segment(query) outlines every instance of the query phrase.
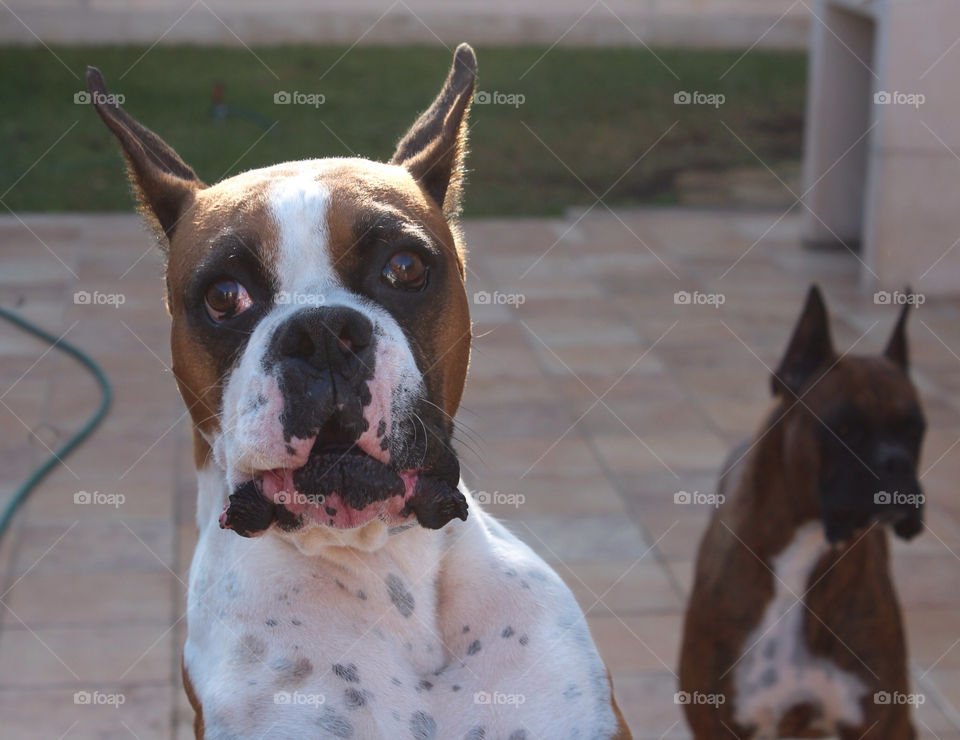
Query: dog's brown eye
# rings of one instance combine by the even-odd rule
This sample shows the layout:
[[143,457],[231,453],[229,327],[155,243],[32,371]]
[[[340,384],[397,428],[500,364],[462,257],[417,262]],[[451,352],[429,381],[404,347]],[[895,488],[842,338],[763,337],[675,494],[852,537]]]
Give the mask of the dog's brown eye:
[[381,274],[381,279],[388,285],[395,288],[406,290],[419,290],[426,284],[428,269],[419,256],[412,251],[400,251],[391,256]]
[[247,291],[242,284],[231,280],[222,280],[211,284],[207,290],[205,297],[205,307],[210,318],[216,323],[220,323],[241,313],[246,310],[252,305],[252,301]]

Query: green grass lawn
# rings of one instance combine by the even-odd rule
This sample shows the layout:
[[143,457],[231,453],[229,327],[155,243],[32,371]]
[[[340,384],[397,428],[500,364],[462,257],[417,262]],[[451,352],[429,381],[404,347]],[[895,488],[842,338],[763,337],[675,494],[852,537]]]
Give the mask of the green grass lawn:
[[[281,47],[246,49],[159,46],[148,52],[144,47],[53,48],[59,60],[44,48],[0,48],[0,196],[9,209],[20,211],[128,211],[131,203],[122,174],[117,146],[90,106],[73,103],[86,64],[99,65],[112,92],[125,95],[125,108],[168,141],[205,181],[289,159],[355,155],[388,159],[398,138],[438,91],[452,55],[442,47],[369,48]],[[644,49],[553,49],[538,62],[544,48],[479,48],[479,91],[524,96],[523,105],[489,104],[473,106],[466,215],[557,214],[570,205],[589,204],[618,180],[660,137],[664,137],[604,198],[611,206],[675,201],[674,176],[685,169],[721,169],[758,163],[727,127],[773,167],[800,157],[806,65],[804,54],[751,51],[724,76],[741,52],[657,50],[657,56]],[[674,94],[680,90],[723,94],[722,106],[674,105]],[[277,91],[323,94],[323,105],[275,105]],[[214,86],[220,84],[233,115],[218,120],[212,115]]]

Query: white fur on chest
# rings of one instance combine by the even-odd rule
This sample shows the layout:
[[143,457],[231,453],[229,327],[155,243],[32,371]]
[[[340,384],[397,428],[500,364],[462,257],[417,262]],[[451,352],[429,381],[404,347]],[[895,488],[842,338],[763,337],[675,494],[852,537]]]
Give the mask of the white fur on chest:
[[[612,735],[615,725],[606,673],[572,594],[548,565],[470,500],[470,518],[437,532],[415,528],[390,536],[379,549],[327,548],[319,557],[308,557],[276,536],[247,540],[207,522],[203,527],[191,571],[185,664],[203,709],[208,738],[245,737],[430,738],[600,738]],[[200,511],[215,512],[226,490],[214,471],[201,474]]]
[[743,648],[747,653],[734,670],[734,684],[736,695],[736,720],[740,725],[757,727],[757,739],[775,738],[777,725],[788,710],[799,704],[812,703],[822,710],[821,730],[835,731],[838,721],[857,726],[863,719],[860,701],[866,691],[864,684],[855,676],[840,669],[826,659],[811,655],[803,640],[803,624],[807,617],[805,605],[796,601],[808,591],[811,572],[828,549],[821,522],[811,522],[795,530],[793,541],[773,560],[774,580],[774,596],[767,606],[759,625],[746,639]]

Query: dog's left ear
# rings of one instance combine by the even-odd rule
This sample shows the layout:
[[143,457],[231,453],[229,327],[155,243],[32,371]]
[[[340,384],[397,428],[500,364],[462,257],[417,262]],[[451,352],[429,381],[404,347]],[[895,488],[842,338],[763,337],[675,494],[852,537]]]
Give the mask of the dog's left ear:
[[912,296],[912,291],[908,286],[903,293],[907,298],[901,310],[883,355],[900,367],[906,373],[909,367],[908,346],[906,334],[906,322],[913,303],[908,299]]
[[477,64],[473,49],[465,43],[457,47],[451,69],[441,91],[433,103],[419,118],[399,143],[391,163],[403,166],[411,173],[425,191],[442,209],[447,218],[455,217],[459,212],[463,168],[466,146],[466,131],[468,112],[473,96]]

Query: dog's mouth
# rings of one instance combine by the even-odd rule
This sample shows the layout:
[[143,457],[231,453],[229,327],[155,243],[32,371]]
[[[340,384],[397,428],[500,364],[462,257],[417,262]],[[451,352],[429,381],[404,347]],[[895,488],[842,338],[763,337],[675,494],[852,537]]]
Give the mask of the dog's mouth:
[[438,529],[454,518],[467,519],[467,502],[457,486],[458,480],[434,474],[426,468],[397,469],[367,454],[355,443],[332,442],[315,443],[305,464],[295,469],[282,468],[258,472],[234,490],[220,517],[220,526],[247,537],[262,535],[273,525],[288,533],[315,526],[323,526],[345,530],[358,528],[378,518],[390,526],[403,524],[413,517],[424,527]]

